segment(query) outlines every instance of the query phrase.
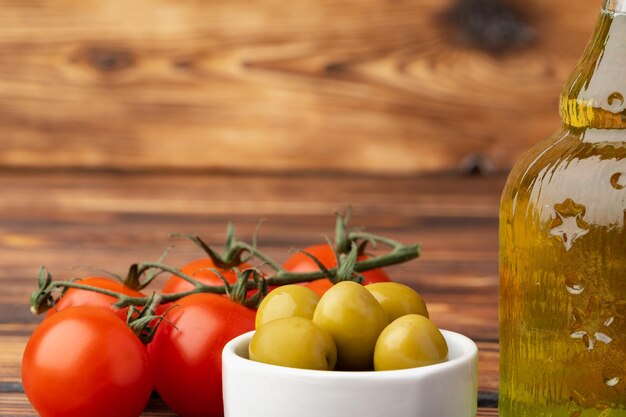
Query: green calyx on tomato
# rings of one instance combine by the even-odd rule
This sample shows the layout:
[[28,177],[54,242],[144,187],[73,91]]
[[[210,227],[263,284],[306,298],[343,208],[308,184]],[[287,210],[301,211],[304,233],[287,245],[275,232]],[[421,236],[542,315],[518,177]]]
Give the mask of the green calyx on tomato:
[[[197,284],[184,279],[183,274],[187,275],[203,285],[214,286],[229,284],[235,284],[237,281],[237,273],[234,267],[229,269],[218,267],[211,258],[201,258],[188,263],[179,270],[183,273],[179,275],[172,275],[164,285],[162,289],[162,294],[169,294],[193,290]],[[239,266],[240,269],[248,269],[253,266],[244,263]]]
[[256,248],[256,232],[251,245],[236,239],[236,235],[235,228],[232,222],[229,222],[227,226],[226,239],[224,245],[224,249],[222,254],[217,253],[214,249],[198,236],[189,234],[173,234],[172,237],[184,238],[189,240],[204,251],[215,267],[224,270],[230,270],[236,267],[239,267],[244,264],[257,255]]
[[[173,294],[189,292],[204,286],[218,286],[223,285],[225,294],[234,301],[249,307],[256,307],[260,301],[269,292],[264,276],[250,265],[246,263],[227,269],[217,266],[211,258],[201,258],[185,265],[178,274],[172,276],[164,285],[162,294]],[[250,285],[255,288],[249,289]]]
[[[322,270],[331,278],[324,278],[312,281],[304,284],[321,296],[337,282],[354,280],[362,283],[365,285],[378,282],[387,282],[391,281],[388,275],[380,268],[368,270],[355,275],[353,271],[357,261],[362,261],[370,258],[366,255],[358,255],[358,249],[354,244],[351,251],[348,255],[338,256],[330,244],[320,244],[305,248],[304,250],[293,255],[282,265],[285,270],[297,273],[301,273],[312,272]],[[337,268],[336,274],[330,274],[329,269]]]

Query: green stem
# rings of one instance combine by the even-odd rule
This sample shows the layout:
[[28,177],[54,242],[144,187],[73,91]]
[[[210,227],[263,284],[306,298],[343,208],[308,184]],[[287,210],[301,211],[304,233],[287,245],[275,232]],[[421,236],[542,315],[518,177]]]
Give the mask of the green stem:
[[364,240],[372,242],[380,242],[385,244],[393,248],[402,247],[404,245],[394,240],[373,234],[369,233],[352,231],[348,235],[349,240],[353,241],[360,240]]
[[152,273],[147,276],[146,279],[141,282],[141,288],[139,289],[142,289],[146,287],[154,281],[157,277],[166,272],[168,272],[169,271],[162,270],[155,273]]
[[388,266],[408,261],[416,258],[420,256],[421,248],[419,244],[407,246],[398,244],[390,253],[357,262],[354,268],[356,272],[363,272],[369,270]]
[[[119,308],[123,308],[133,305],[147,305],[154,297],[132,297],[114,291],[82,284],[74,281],[61,281],[53,282],[45,269],[41,269],[39,281],[39,288],[33,295],[33,311],[41,312],[46,310],[40,308],[46,300],[51,300],[53,291],[57,288],[73,288],[101,293],[118,299],[114,305]],[[351,232],[348,237],[353,241],[358,239],[378,241],[393,247],[391,252],[356,262],[354,266],[355,273],[402,263],[420,256],[420,248],[419,244],[411,245],[404,245],[389,239],[365,233]],[[168,272],[183,279],[193,285],[193,289],[181,293],[164,294],[160,296],[161,302],[167,303],[176,301],[185,296],[201,293],[207,293],[224,294],[228,292],[225,285],[208,286],[177,269],[157,262],[145,262],[137,265],[137,273],[141,275],[151,269],[156,269],[162,272]],[[286,271],[270,258],[244,242],[234,242],[233,245],[255,254],[260,259],[266,262],[276,270],[275,274],[265,279],[265,284],[273,286],[308,282],[326,277],[327,273],[323,271],[300,273]],[[248,289],[258,288],[258,280],[251,281],[247,279],[246,285]],[[334,276],[337,272],[337,267],[328,270],[329,274]]]
[[273,269],[278,272],[283,270],[282,266],[267,255],[262,252],[255,247],[245,242],[241,241],[238,241],[233,244],[233,249],[242,249],[247,251],[255,257],[267,264]]
[[140,274],[150,269],[158,269],[162,272],[168,272],[179,277],[195,286],[195,287],[204,286],[201,282],[188,275],[184,273],[178,269],[167,265],[156,262],[144,262],[140,264],[138,269]]
[[[225,286],[212,286],[202,285],[187,291],[177,293],[163,294],[161,296],[161,303],[165,303],[174,302],[186,296],[204,293],[225,294]],[[125,296],[121,294],[120,300],[114,305],[119,308],[122,308],[133,305],[145,305],[150,299],[150,297],[138,298]]]
[[[114,304],[117,308],[122,308],[134,305],[145,305],[152,300],[152,297],[133,297],[125,294],[110,290],[69,281],[59,281],[51,283],[48,289],[52,290],[56,288],[74,288],[98,293],[110,296],[120,300]],[[179,293],[163,294],[160,296],[161,302],[166,303],[176,301],[185,296],[200,293],[206,293],[225,294],[225,286],[210,286],[200,283],[194,289]]]
[[49,289],[52,290],[56,288],[72,288],[90,291],[106,295],[122,300],[127,300],[130,302],[126,305],[134,304],[135,305],[145,305],[145,301],[147,301],[149,297],[133,297],[114,291],[102,288],[82,284],[72,281],[58,281],[50,284]]
[[[418,257],[420,253],[420,245],[414,245],[407,246],[400,245],[393,249],[390,253],[360,261],[355,264],[354,271],[361,272],[401,263]],[[297,273],[285,271],[279,271],[273,276],[266,278],[268,285],[282,285],[312,281],[326,277],[326,274],[322,271],[318,271],[302,273]],[[328,270],[332,274],[337,273],[337,267]]]

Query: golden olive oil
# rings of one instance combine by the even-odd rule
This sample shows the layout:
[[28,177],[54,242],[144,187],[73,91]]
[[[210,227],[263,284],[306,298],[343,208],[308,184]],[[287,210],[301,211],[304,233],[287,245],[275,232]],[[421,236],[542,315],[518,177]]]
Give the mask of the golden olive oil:
[[626,6],[618,0],[607,0],[592,40],[581,62],[564,88],[561,103],[562,130],[530,151],[513,169],[503,193],[500,216],[500,311],[501,377],[499,414],[503,417],[626,417],[626,67]]

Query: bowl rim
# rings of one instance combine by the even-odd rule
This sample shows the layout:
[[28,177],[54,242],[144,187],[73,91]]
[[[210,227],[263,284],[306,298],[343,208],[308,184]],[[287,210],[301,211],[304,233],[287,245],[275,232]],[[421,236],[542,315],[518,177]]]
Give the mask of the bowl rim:
[[478,355],[478,347],[473,340],[462,334],[446,330],[441,330],[448,345],[452,344],[459,348],[462,352],[459,356],[440,363],[416,368],[380,371],[329,371],[294,368],[252,361],[235,353],[242,344],[248,345],[255,331],[253,330],[234,338],[225,345],[222,354],[222,363],[229,363],[257,371],[263,374],[267,373],[316,378],[330,381],[337,380],[352,380],[367,381],[396,379],[394,380],[412,379],[441,373],[469,362]]

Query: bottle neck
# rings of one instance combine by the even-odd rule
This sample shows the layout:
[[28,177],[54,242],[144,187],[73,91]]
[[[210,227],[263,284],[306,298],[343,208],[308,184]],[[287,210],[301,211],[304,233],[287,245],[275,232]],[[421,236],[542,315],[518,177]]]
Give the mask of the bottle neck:
[[626,13],[626,0],[605,0],[603,10],[614,12],[621,12]]
[[585,52],[581,61],[565,85],[561,98],[560,107],[561,117],[565,125],[574,128],[613,129],[626,129],[626,0],[605,0],[605,4],[591,41]]

